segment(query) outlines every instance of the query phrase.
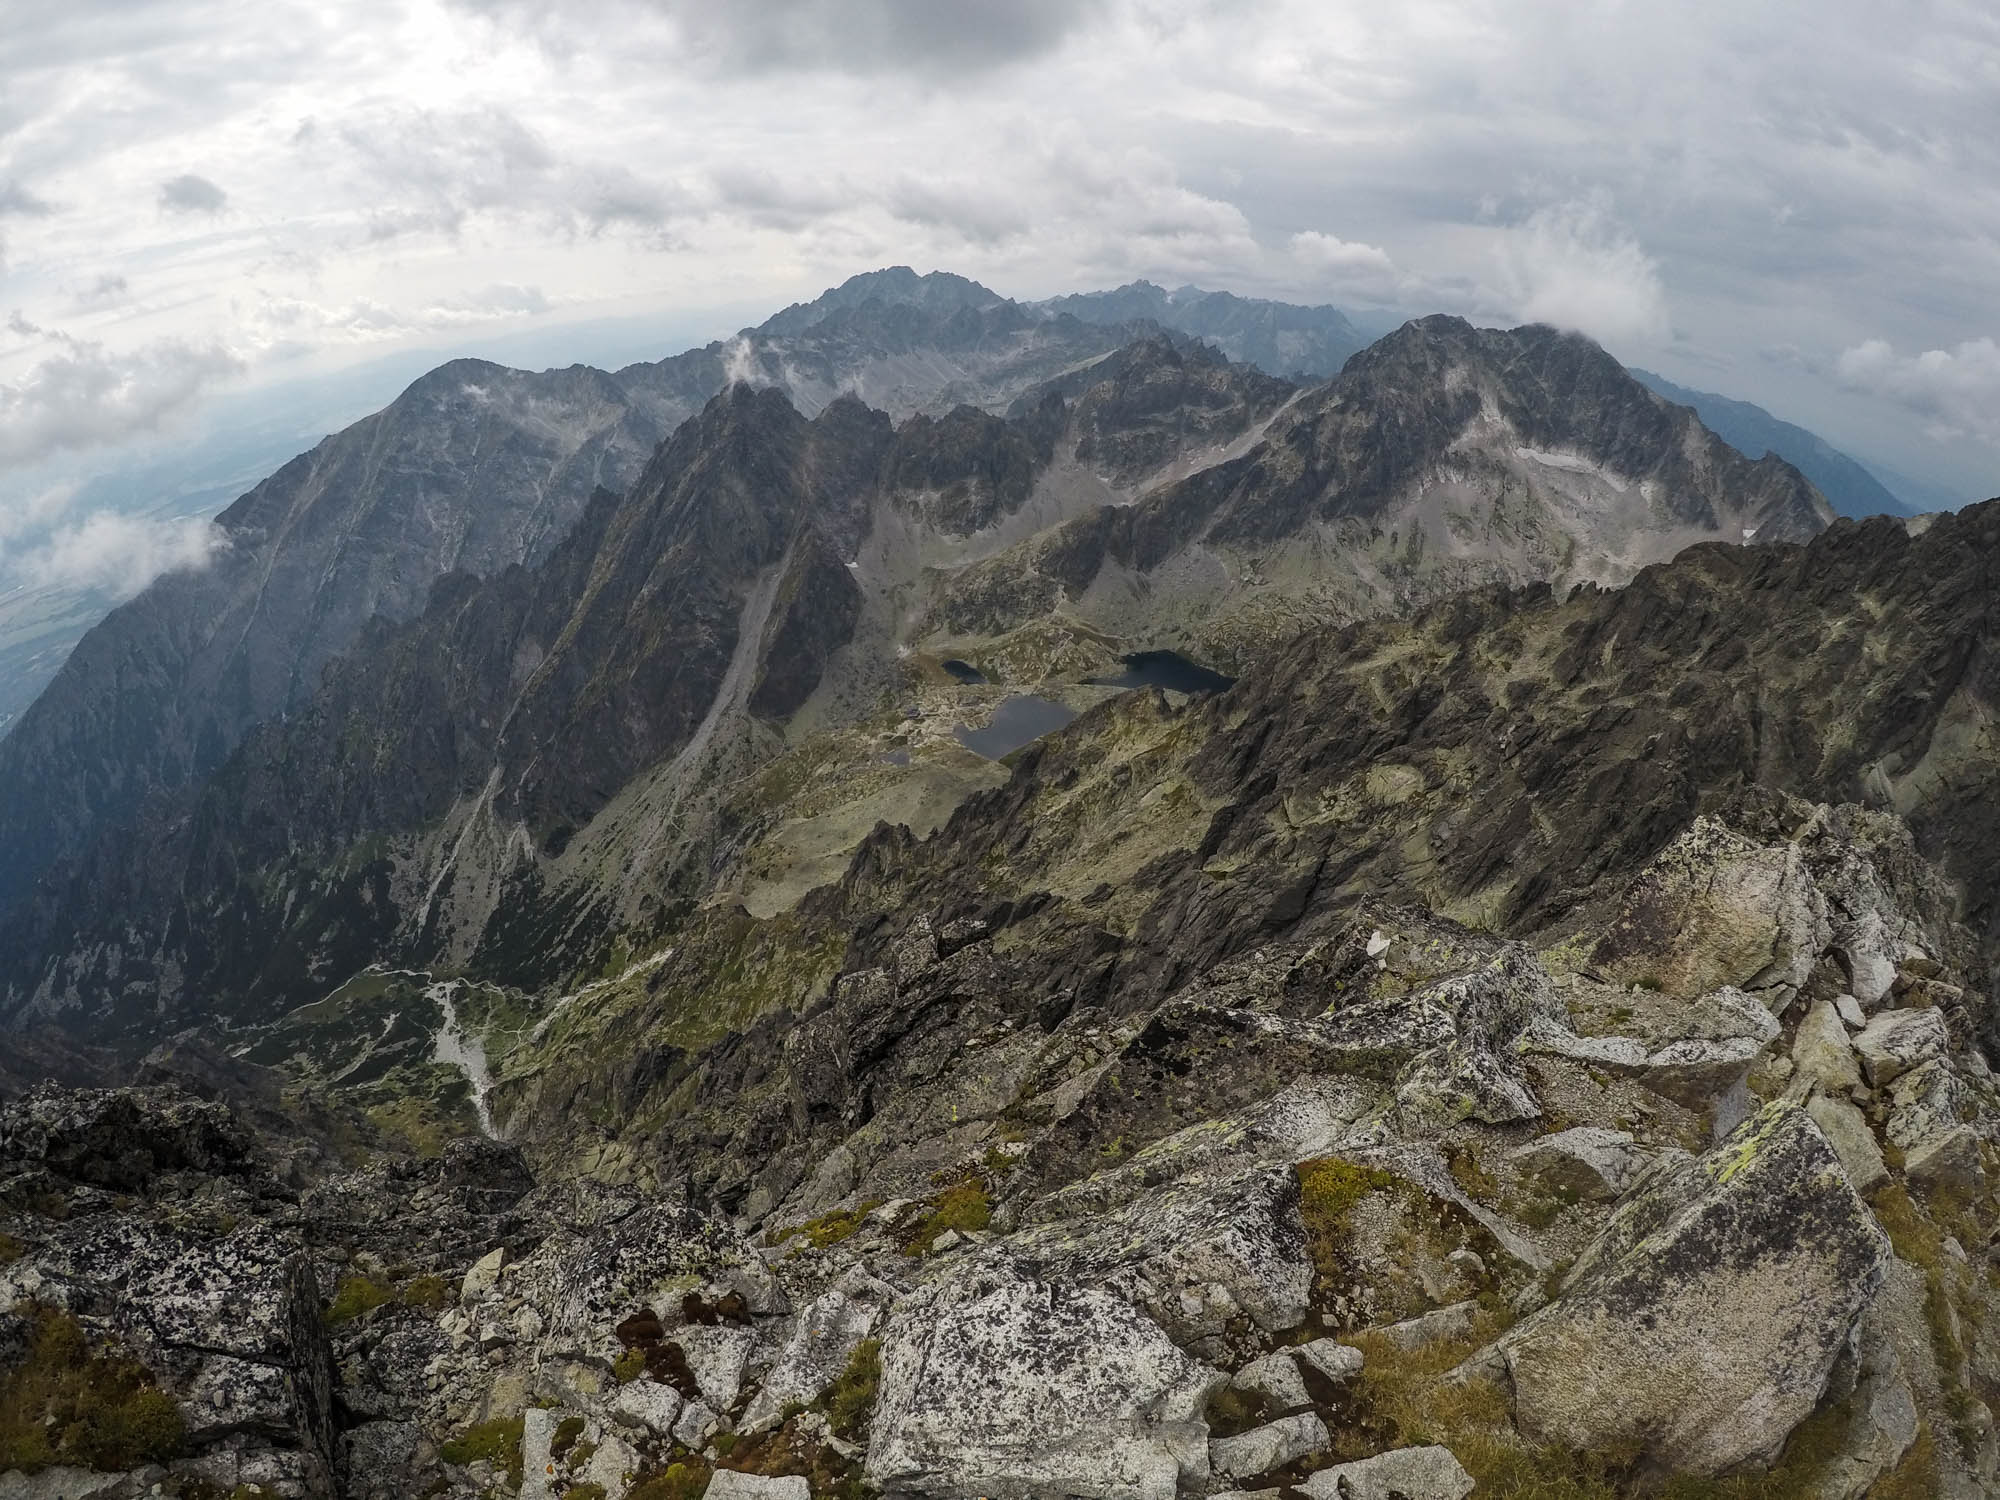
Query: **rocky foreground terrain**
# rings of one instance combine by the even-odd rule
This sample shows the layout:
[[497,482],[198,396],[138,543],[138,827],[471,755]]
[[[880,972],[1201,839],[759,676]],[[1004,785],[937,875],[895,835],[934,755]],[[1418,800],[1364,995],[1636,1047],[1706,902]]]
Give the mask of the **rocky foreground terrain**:
[[1203,971],[1143,1011],[1020,1004],[1013,956],[988,922],[920,917],[766,1045],[718,1060],[691,1113],[741,1186],[701,1182],[668,1153],[630,1173],[588,1174],[476,1137],[426,1159],[381,1155],[335,1111],[283,1097],[279,1079],[189,1040],[157,1051],[128,1088],[35,1087],[0,1111],[0,1331],[11,1363],[0,1400],[0,1495],[461,1496],[1180,1495],[1971,1495],[1991,1492],[2000,1458],[1987,1401],[2000,1386],[2000,1294],[1990,1192],[2000,1097],[1979,1042],[1988,1009],[1950,893],[1891,815],[1762,795],[1700,816],[1583,928],[1539,950],[1409,908],[1365,907],[1328,937],[1265,944]]

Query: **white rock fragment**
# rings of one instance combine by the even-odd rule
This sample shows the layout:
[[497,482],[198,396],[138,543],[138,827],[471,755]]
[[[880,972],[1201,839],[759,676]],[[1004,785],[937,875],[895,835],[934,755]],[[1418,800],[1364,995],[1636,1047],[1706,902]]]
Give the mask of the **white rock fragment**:
[[1949,1043],[1943,1015],[1935,1009],[1887,1011],[1874,1016],[1852,1042],[1872,1086],[1880,1088],[1929,1060],[1943,1056]]
[[1323,1421],[1315,1414],[1306,1413],[1284,1418],[1235,1436],[1212,1440],[1208,1446],[1212,1469],[1222,1477],[1239,1479],[1264,1474],[1293,1463],[1311,1453],[1326,1450],[1331,1440]]
[[810,1485],[805,1477],[796,1475],[776,1477],[754,1475],[726,1469],[715,1472],[704,1494],[704,1500],[811,1500]]
[[686,1404],[679,1392],[667,1384],[642,1377],[616,1388],[609,1402],[610,1411],[619,1420],[663,1436],[671,1436]]
[[1579,1126],[1536,1140],[1510,1153],[1510,1161],[1550,1190],[1571,1193],[1585,1201],[1608,1201],[1621,1195],[1638,1175],[1645,1161],[1630,1133],[1590,1126]]
[[1314,1500],[1412,1500],[1461,1500],[1473,1491],[1475,1482],[1448,1448],[1440,1445],[1393,1450],[1365,1460],[1337,1465],[1314,1473],[1299,1487]]
[[1887,1180],[1888,1172],[1883,1155],[1872,1131],[1858,1109],[1845,1099],[1821,1093],[1813,1096],[1807,1103],[1807,1110],[1833,1148],[1856,1192],[1866,1195]]
[[462,1303],[470,1304],[481,1300],[497,1288],[502,1268],[506,1262],[506,1250],[504,1246],[494,1250],[474,1263],[468,1270],[462,1280],[460,1298]]
[[1261,1395],[1283,1412],[1311,1403],[1296,1361],[1287,1352],[1279,1351],[1246,1364],[1233,1378],[1232,1384],[1236,1389]]
[[1338,1384],[1354,1378],[1365,1367],[1362,1350],[1330,1338],[1321,1338],[1295,1348],[1292,1353],[1328,1379]]
[[1830,1002],[1820,1001],[1813,1004],[1799,1026],[1792,1048],[1792,1057],[1799,1073],[1814,1080],[1823,1091],[1842,1092],[1861,1084],[1861,1071],[1855,1055],[1855,1046],[1839,1013]]

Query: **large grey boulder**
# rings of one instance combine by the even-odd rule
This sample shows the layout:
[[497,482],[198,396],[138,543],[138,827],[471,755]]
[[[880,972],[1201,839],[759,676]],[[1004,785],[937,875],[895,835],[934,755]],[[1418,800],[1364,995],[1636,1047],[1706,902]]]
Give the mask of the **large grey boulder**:
[[1363,1460],[1341,1464],[1314,1473],[1299,1487],[1314,1500],[1461,1500],[1475,1489],[1475,1482],[1448,1448],[1435,1445],[1394,1450]]
[[809,1480],[800,1475],[768,1477],[727,1470],[717,1470],[704,1493],[704,1500],[810,1500]]
[[1871,1193],[1889,1178],[1883,1154],[1866,1120],[1853,1104],[1844,1099],[1817,1092],[1808,1100],[1806,1108],[1834,1150],[1856,1191],[1864,1195]]
[[1875,1016],[1852,1041],[1871,1085],[1879,1088],[1928,1061],[1944,1056],[1950,1042],[1942,1013],[1935,1009],[1886,1011]]
[[801,1310],[787,1339],[744,1415],[742,1430],[753,1433],[778,1423],[788,1403],[811,1404],[841,1375],[857,1347],[866,1339],[895,1295],[895,1289],[857,1268]]
[[1568,1192],[1585,1201],[1606,1201],[1620,1196],[1637,1176],[1645,1162],[1630,1133],[1597,1127],[1579,1126],[1538,1139],[1510,1153],[1513,1164],[1551,1190]]
[[1861,1084],[1861,1071],[1847,1027],[1834,1004],[1823,1000],[1814,1003],[1800,1024],[1792,1046],[1792,1059],[1799,1074],[1812,1080],[1827,1091],[1843,1092]]
[[193,1247],[127,1287],[130,1321],[123,1331],[149,1368],[180,1400],[189,1442],[198,1449],[222,1445],[263,1449],[262,1470],[315,1494],[329,1493],[335,1452],[333,1359],[319,1310],[319,1288],[308,1257],[295,1243],[260,1225]]
[[1815,1408],[1860,1311],[1881,1280],[1889,1252],[1886,1238],[1856,1194],[1829,1143],[1803,1107],[1783,1099],[1754,1115],[1699,1161],[1661,1171],[1636,1190],[1578,1262],[1559,1298],[1503,1335],[1494,1347],[1511,1377],[1517,1425],[1528,1438],[1592,1452],[1634,1445],[1669,1470],[1708,1476],[1774,1457],[1793,1427]]
[[1202,1481],[1208,1474],[1206,1398],[1227,1377],[1182,1353],[1153,1322],[1110,1293],[1020,1280],[990,1286],[937,1282],[902,1299],[887,1321],[883,1338],[882,1373],[866,1467],[867,1480],[890,1494],[1013,1497],[1076,1496],[1171,1500],[1182,1481]]
[[1282,1350],[1252,1361],[1237,1372],[1231,1383],[1233,1388],[1262,1396],[1280,1411],[1287,1411],[1310,1404],[1310,1397],[1298,1364],[1289,1352]]

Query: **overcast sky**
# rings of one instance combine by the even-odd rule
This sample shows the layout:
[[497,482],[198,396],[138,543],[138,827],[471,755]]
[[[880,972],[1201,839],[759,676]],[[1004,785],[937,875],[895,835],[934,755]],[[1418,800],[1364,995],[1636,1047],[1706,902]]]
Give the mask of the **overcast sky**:
[[1399,313],[1448,310],[1500,325],[1539,319],[1582,328],[1628,362],[1770,407],[1847,448],[1973,495],[2000,489],[2000,13],[1992,6],[1866,0],[1569,4],[1514,0],[633,0],[0,0],[0,475],[114,460],[125,439],[197,419],[215,396],[417,344],[443,349],[523,328],[668,315],[710,334],[885,263],[954,269],[1022,298],[1148,279]]

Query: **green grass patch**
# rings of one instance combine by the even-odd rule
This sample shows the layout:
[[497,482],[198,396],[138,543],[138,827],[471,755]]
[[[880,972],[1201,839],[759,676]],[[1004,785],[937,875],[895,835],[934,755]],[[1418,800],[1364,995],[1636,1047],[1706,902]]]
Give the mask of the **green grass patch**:
[[881,1376],[880,1341],[869,1337],[857,1345],[841,1375],[829,1390],[825,1399],[829,1426],[836,1436],[847,1440],[861,1432],[871,1416],[876,1400]]
[[149,1372],[135,1361],[112,1352],[93,1351],[82,1327],[68,1313],[41,1307],[32,1311],[25,1355],[0,1381],[0,1471],[18,1469],[31,1474],[58,1463],[110,1472],[178,1457],[185,1443],[184,1421],[177,1403],[153,1383]]
[[815,1248],[824,1249],[850,1238],[861,1229],[869,1214],[881,1206],[883,1199],[872,1199],[852,1209],[837,1210],[801,1224],[780,1231],[768,1242],[775,1245],[785,1243],[794,1238],[803,1237]]
[[984,1179],[974,1174],[949,1185],[941,1194],[931,1200],[929,1209],[904,1236],[904,1254],[912,1256],[923,1256],[937,1237],[948,1231],[966,1232],[986,1230],[990,1224],[992,1204]]
[[519,1415],[508,1419],[498,1419],[474,1425],[439,1447],[439,1455],[446,1463],[461,1466],[483,1461],[505,1468],[512,1486],[518,1489],[522,1481],[523,1467],[522,1439],[524,1423]]
[[353,1320],[376,1308],[395,1300],[395,1290],[388,1285],[363,1275],[351,1275],[342,1279],[335,1296],[326,1308],[325,1321],[330,1326],[337,1326]]
[[671,1464],[659,1475],[649,1478],[627,1491],[625,1500],[702,1500],[713,1473],[709,1465],[693,1456]]

